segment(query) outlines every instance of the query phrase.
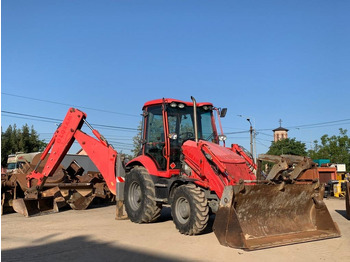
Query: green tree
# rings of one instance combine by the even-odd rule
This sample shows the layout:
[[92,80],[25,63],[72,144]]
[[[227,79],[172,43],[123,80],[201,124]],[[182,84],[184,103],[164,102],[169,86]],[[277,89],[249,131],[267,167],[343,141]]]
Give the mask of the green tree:
[[347,130],[340,128],[339,131],[339,135],[328,136],[327,134],[323,135],[320,139],[320,145],[316,139],[314,142],[314,148],[307,153],[313,159],[330,159],[331,163],[346,164],[347,171],[350,171],[350,139],[347,134]]
[[29,150],[31,146],[30,141],[30,135],[29,128],[27,124],[26,123],[23,127],[22,125],[22,130],[19,136],[19,148],[23,149],[19,151],[24,152],[26,152],[24,153],[31,152]]
[[141,139],[142,140],[141,136],[142,134],[142,130],[141,125],[142,127],[142,122],[141,120],[137,128],[138,132],[137,132],[136,136],[133,137],[133,142],[134,148],[131,150],[133,154],[133,157],[135,157],[139,155],[141,149],[142,143]]
[[7,158],[9,154],[13,154],[17,152],[21,152],[26,153],[42,151],[46,147],[46,143],[38,138],[39,136],[32,125],[31,129],[26,123],[21,129],[17,129],[16,125],[11,126],[11,125],[7,128],[5,132],[1,129],[1,165],[6,167],[7,162]]
[[295,138],[289,139],[291,138],[286,138],[288,139],[283,139],[272,143],[267,153],[267,154],[274,155],[280,155],[284,154],[295,155],[306,156],[307,154],[306,147],[305,143],[298,141],[297,142]]

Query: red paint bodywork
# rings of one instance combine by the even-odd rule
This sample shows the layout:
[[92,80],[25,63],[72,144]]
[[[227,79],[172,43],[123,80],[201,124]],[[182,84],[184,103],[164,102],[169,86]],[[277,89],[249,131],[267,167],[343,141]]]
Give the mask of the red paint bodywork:
[[107,143],[97,130],[92,131],[96,138],[91,137],[80,130],[86,117],[86,114],[78,109],[70,108],[67,113],[67,114],[62,123],[55,132],[51,140],[40,157],[43,161],[51,149],[50,156],[46,163],[42,172],[33,171],[28,176],[27,174],[28,188],[35,186],[41,187],[45,182],[46,178],[54,173],[75,140],[77,140],[82,147],[103,176],[110,191],[114,194],[116,194],[116,182],[115,171],[117,152],[112,146]]
[[[188,177],[185,173],[181,173],[182,178],[188,178],[196,184],[204,188],[215,192],[220,199],[225,186],[237,184],[241,180],[256,180],[256,178],[247,165],[246,161],[252,161],[248,156],[240,154],[243,152],[237,145],[231,148],[227,148],[211,142],[201,140],[197,143],[190,140],[184,143],[182,147],[182,153],[184,156],[184,160],[192,170],[191,174]],[[164,171],[158,169],[152,158],[145,155],[138,156],[126,165],[129,166],[140,164],[146,168],[151,175],[160,177],[169,178],[175,175],[180,175],[180,169],[171,169],[170,156],[170,144],[167,112],[163,109],[163,115],[165,143],[165,157],[167,161],[167,169]],[[177,103],[181,103],[187,106],[193,107],[193,102],[187,102],[175,99],[167,98],[149,101],[144,104],[143,109],[145,112],[151,106],[169,104],[173,102]],[[211,103],[205,102],[197,103],[197,107],[205,106],[211,106],[215,109]],[[212,124],[216,138],[217,133],[214,116],[212,114]],[[211,158],[210,163],[206,155]],[[143,127],[146,128],[146,120]],[[220,124],[220,129],[222,129]]]
[[190,177],[197,179],[195,183],[203,187],[215,192],[220,199],[225,186],[237,184],[240,180],[256,180],[255,175],[250,170],[246,164],[245,160],[230,149],[207,141],[200,140],[198,144],[193,141],[186,141],[183,146],[184,161],[190,166],[193,172],[192,172]]
[[[193,102],[188,102],[175,99],[169,98],[165,98],[161,99],[158,99],[149,101],[144,104],[143,109],[144,109],[150,106],[166,104],[170,104],[172,102],[181,103],[186,105],[187,106],[193,106]],[[209,106],[213,106],[213,104],[208,102],[200,102],[202,103],[197,103],[197,106],[200,107],[205,105]]]
[[[237,184],[241,180],[256,180],[255,176],[248,167],[245,160],[239,153],[237,147],[228,148],[208,141],[200,140],[197,142],[190,140],[186,141],[182,146],[183,161],[193,170],[189,174],[184,172],[180,172],[180,169],[173,169],[175,163],[170,163],[170,143],[167,111],[165,109],[164,105],[173,102],[185,104],[187,106],[193,106],[193,102],[186,102],[174,99],[167,98],[150,101],[144,104],[143,110],[147,110],[148,106],[163,105],[162,115],[164,121],[163,125],[165,141],[163,153],[167,163],[165,170],[160,170],[157,164],[151,157],[145,154],[139,156],[127,163],[127,167],[131,167],[137,165],[145,167],[151,175],[164,178],[170,178],[174,176],[181,176],[181,179],[191,181],[200,186],[216,193],[219,198],[221,197],[225,186]],[[98,131],[89,126],[96,138],[89,136],[80,130],[87,116],[85,113],[77,109],[70,108],[60,127],[56,131],[41,157],[42,161],[51,150],[50,157],[41,173],[34,171],[27,176],[28,187],[41,186],[44,184],[47,177],[54,173],[71,146],[76,139],[104,177],[110,191],[116,195],[116,163],[117,151],[100,135]],[[213,128],[215,140],[218,142],[214,116],[211,113],[211,120]],[[197,103],[197,107],[204,106],[214,106],[210,103]]]

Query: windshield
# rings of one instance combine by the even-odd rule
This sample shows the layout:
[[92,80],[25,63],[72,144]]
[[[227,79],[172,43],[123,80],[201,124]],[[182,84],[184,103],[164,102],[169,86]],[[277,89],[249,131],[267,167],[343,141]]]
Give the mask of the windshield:
[[[194,139],[195,137],[194,131],[193,114],[193,107],[177,108],[179,107],[167,107],[168,115],[169,133],[176,133],[178,137],[179,142],[183,142],[188,139]],[[216,136],[212,125],[211,110],[205,110],[199,107],[197,110],[198,132],[198,138],[203,140],[210,141],[216,140]]]
[[7,168],[9,170],[15,169],[16,167],[16,163],[8,163]]

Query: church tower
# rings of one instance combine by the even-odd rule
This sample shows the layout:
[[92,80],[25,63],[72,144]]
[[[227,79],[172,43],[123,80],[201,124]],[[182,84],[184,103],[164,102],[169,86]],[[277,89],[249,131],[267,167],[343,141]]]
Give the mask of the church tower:
[[285,128],[284,129],[281,125],[282,121],[280,118],[279,123],[280,121],[280,127],[277,128],[273,130],[274,134],[274,142],[276,142],[280,140],[288,138],[288,132],[289,130]]

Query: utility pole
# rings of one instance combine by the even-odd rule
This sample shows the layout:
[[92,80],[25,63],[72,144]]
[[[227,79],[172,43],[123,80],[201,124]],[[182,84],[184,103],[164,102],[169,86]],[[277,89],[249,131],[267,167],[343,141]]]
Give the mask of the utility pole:
[[253,129],[252,124],[250,120],[250,118],[247,118],[248,123],[249,121],[250,127],[250,150],[251,154],[253,157],[254,158],[253,142]]
[[250,117],[242,115],[236,115],[240,117],[245,117],[248,122],[249,122],[250,126],[249,133],[250,131],[250,152],[252,156],[254,163],[257,163],[256,148],[256,131],[254,126],[253,128],[253,125],[251,121],[252,118],[255,127],[255,119],[252,117]]

